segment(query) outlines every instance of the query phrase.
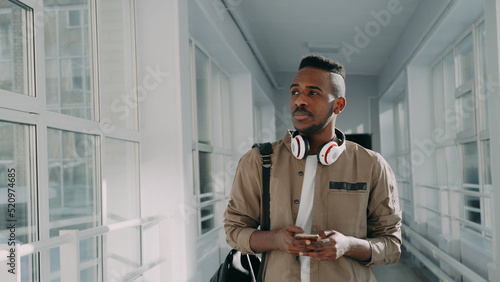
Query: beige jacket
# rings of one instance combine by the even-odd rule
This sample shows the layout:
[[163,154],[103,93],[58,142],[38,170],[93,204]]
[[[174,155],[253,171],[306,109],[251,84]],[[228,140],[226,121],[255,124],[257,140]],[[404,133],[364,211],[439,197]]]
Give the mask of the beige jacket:
[[[327,166],[318,163],[316,174],[312,216],[312,234],[325,230],[335,230],[343,234],[368,240],[372,249],[372,260],[366,264],[347,257],[343,257],[335,261],[311,261],[311,281],[375,281],[370,265],[396,263],[400,256],[401,234],[401,215],[395,178],[391,169],[385,160],[377,153],[366,149],[354,143],[346,141],[346,149],[334,164]],[[250,236],[261,223],[262,161],[258,149],[252,149],[240,159],[234,181],[230,200],[226,210],[224,224],[229,245],[245,253],[254,253],[249,244]],[[270,218],[271,230],[277,230],[295,223],[299,208],[305,160],[298,160],[291,153],[289,132],[282,139],[273,143],[273,147],[270,190]],[[265,281],[300,281],[300,265],[297,258],[279,250],[268,252],[264,275]]]

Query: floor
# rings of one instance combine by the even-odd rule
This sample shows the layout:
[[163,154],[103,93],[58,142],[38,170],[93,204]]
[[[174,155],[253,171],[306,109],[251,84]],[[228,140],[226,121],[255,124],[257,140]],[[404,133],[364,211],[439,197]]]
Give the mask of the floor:
[[403,253],[398,263],[390,265],[383,265],[377,266],[372,268],[378,282],[392,282],[396,281],[413,282],[434,282],[434,280],[431,280],[422,273],[420,269],[412,265],[409,257]]

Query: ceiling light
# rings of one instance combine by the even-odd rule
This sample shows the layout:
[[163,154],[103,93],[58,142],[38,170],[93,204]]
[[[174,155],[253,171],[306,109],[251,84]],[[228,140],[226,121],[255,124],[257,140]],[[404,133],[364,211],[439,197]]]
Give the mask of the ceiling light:
[[332,53],[336,53],[340,52],[341,44],[337,42],[307,42],[307,46],[310,52],[317,52]]

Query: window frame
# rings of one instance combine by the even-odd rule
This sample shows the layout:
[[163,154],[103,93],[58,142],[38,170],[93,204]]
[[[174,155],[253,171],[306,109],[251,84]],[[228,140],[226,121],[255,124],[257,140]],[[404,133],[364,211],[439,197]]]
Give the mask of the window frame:
[[[27,9],[27,15],[28,70],[28,95],[22,94],[0,89],[0,98],[3,102],[0,108],[0,121],[29,125],[30,135],[29,139],[30,149],[30,178],[33,182],[32,192],[29,202],[34,231],[31,238],[32,242],[50,238],[49,202],[49,173],[47,168],[48,156],[48,147],[47,132],[49,128],[83,134],[90,136],[95,140],[93,148],[95,156],[94,179],[94,199],[96,223],[99,226],[103,224],[102,166],[103,162],[103,148],[102,144],[106,138],[110,138],[133,142],[139,146],[142,138],[138,128],[134,130],[116,126],[111,131],[109,122],[101,120],[100,94],[98,73],[99,69],[98,28],[99,7],[100,3],[96,0],[89,0],[88,4],[89,17],[88,21],[91,44],[89,56],[91,72],[90,76],[93,113],[90,119],[85,119],[55,112],[47,110],[45,66],[44,27],[45,11],[43,1],[31,0],[10,0],[15,4]],[[49,251],[30,256],[31,270],[22,270],[30,272],[30,281],[51,281],[50,258]],[[101,235],[96,238],[96,263],[88,267],[97,267],[98,282],[106,281],[106,269],[103,260],[106,256]],[[130,0],[125,4],[130,6],[130,13],[133,18],[131,27],[133,62],[134,85],[137,85],[137,72],[135,42],[135,14],[136,4],[135,0]],[[136,166],[140,167],[140,158],[138,157]],[[138,198],[139,210],[141,210],[141,202]],[[80,18],[80,23],[84,25],[84,19]],[[138,257],[142,265],[142,254]],[[133,94],[137,96],[136,87]],[[86,268],[82,264],[81,271]],[[142,242],[139,244],[142,252]]]
[[[492,236],[491,225],[491,213],[487,210],[490,208],[486,202],[491,202],[492,193],[484,183],[483,175],[484,171],[483,146],[484,142],[489,140],[489,130],[482,130],[482,105],[479,97],[482,85],[481,79],[479,71],[482,63],[479,50],[480,46],[478,32],[479,27],[484,24],[484,17],[481,17],[470,26],[459,36],[454,41],[431,65],[432,70],[441,63],[441,77],[445,86],[446,83],[444,73],[444,59],[453,51],[454,75],[455,84],[454,95],[455,99],[454,104],[456,128],[455,136],[449,137],[448,134],[444,142],[436,144],[436,150],[443,149],[447,165],[447,172],[451,168],[450,159],[448,152],[449,149],[458,150],[459,157],[458,172],[459,180],[456,186],[450,182],[449,175],[447,180],[446,189],[457,196],[450,195],[461,202],[463,207],[456,211],[448,210],[449,214],[445,215],[450,217],[451,221],[459,222],[460,227],[460,232],[471,232],[480,236],[484,239],[491,241]],[[477,164],[478,180],[479,184],[475,185],[464,183],[463,172],[464,174],[463,150],[463,146],[474,141],[477,149]],[[458,45],[468,36],[472,36],[472,56],[474,60],[473,67],[473,78],[467,81],[461,82],[461,78],[459,62]],[[459,100],[469,93],[472,93],[473,110],[471,118],[473,119],[473,128],[465,131],[460,132],[461,123]],[[467,211],[480,212],[481,225],[467,218]],[[479,208],[470,207],[466,205],[468,197],[479,198]],[[443,109],[434,109],[435,117],[440,110],[447,110],[447,104],[446,91],[443,86],[442,95],[444,99]],[[439,167],[439,161],[436,154],[435,162]],[[445,117],[445,127],[448,128],[447,122]],[[436,130],[437,123],[435,119],[434,124]],[[469,188],[477,190],[472,192]],[[455,228],[451,227],[452,233]],[[431,84],[435,85],[434,80]],[[464,235],[457,235],[461,237]]]
[[[224,106],[225,102],[230,102],[230,77],[224,70],[210,52],[206,49],[194,38],[190,36],[189,40],[191,87],[192,134],[193,174],[193,193],[195,200],[194,207],[197,211],[198,229],[198,238],[201,240],[210,236],[215,233],[219,232],[223,227],[220,223],[213,226],[208,232],[203,232],[203,223],[213,218],[217,219],[215,212],[217,209],[217,205],[227,200],[228,196],[227,190],[229,178],[226,169],[228,166],[226,163],[227,158],[232,156],[232,141],[230,137],[230,144],[226,144],[227,131],[229,131],[229,138],[232,134],[230,119],[231,111]],[[210,120],[209,125],[210,145],[198,141],[198,126],[196,86],[196,47],[208,57],[207,68],[207,86],[210,104],[208,106]],[[216,95],[218,106],[221,110],[220,132],[222,144],[218,145],[214,144],[213,115],[209,112],[214,109],[213,105],[214,99],[212,84],[212,65],[217,66],[219,73],[219,85],[218,94]],[[200,177],[200,153],[209,153],[211,165],[210,173],[212,180],[212,192],[201,194]],[[224,183],[221,188],[223,193],[217,193],[214,178],[219,177]],[[217,174],[215,161],[219,157],[222,164],[222,174]],[[228,100],[224,102],[223,83],[227,77],[227,82]],[[202,210],[211,206],[213,213],[202,217]],[[223,115],[229,115],[226,118],[229,126],[223,126],[225,117]],[[204,201],[201,200],[208,197],[212,197],[212,199]]]

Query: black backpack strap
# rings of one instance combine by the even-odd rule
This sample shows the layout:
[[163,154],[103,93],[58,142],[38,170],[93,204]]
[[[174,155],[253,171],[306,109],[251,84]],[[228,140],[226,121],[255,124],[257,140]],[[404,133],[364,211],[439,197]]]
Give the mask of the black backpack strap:
[[271,143],[255,143],[251,148],[258,147],[263,161],[262,174],[263,180],[262,178],[263,190],[262,200],[263,208],[263,221],[261,225],[261,230],[268,231],[270,228],[270,186],[270,169],[272,164],[271,161],[271,155],[273,151]]
[[[251,148],[258,147],[263,161],[262,173],[263,179],[262,178],[263,190],[262,200],[263,210],[263,221],[261,225],[261,230],[266,231],[270,230],[270,171],[272,163],[271,160],[271,154],[273,153],[272,144],[268,142],[266,143],[255,143]],[[266,253],[262,253],[262,260],[259,269],[257,280],[258,282],[262,281],[263,268],[265,263]]]

